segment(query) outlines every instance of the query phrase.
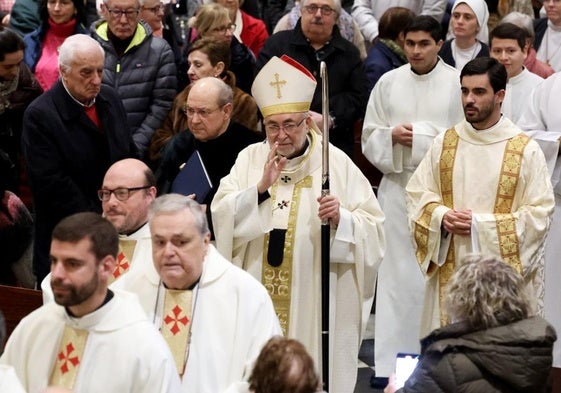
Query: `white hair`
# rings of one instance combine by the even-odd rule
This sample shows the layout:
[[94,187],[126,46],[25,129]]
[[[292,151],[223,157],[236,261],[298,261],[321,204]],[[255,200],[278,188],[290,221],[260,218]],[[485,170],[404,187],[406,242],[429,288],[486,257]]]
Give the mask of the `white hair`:
[[59,48],[59,54],[58,63],[60,68],[67,72],[71,69],[76,53],[89,53],[92,51],[98,50],[104,59],[105,52],[99,43],[94,39],[88,35],[84,34],[76,34],[66,38],[62,45]]

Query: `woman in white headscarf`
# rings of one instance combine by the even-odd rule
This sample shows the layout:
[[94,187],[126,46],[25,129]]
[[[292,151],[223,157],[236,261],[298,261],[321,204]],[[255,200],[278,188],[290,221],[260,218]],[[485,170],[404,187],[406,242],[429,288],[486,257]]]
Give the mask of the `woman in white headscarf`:
[[466,63],[475,58],[489,56],[489,49],[487,45],[488,37],[488,29],[487,25],[489,16],[487,5],[484,0],[456,0],[452,8],[450,23],[450,30],[452,34],[452,38],[446,41],[443,45],[439,53],[440,57],[448,64],[459,70],[461,70]]

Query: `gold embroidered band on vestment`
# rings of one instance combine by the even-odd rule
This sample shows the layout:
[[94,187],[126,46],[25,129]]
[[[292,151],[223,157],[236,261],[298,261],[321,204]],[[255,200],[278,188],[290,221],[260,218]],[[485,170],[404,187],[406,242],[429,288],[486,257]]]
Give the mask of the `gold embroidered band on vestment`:
[[520,274],[522,274],[522,267],[520,259],[519,244],[516,228],[516,222],[512,213],[512,208],[515,194],[519,179],[524,150],[531,138],[521,133],[508,140],[504,153],[501,170],[495,202],[494,211],[500,252],[502,259],[510,265]]
[[[292,289],[292,275],[294,247],[297,217],[301,198],[301,193],[303,188],[312,188],[312,176],[306,176],[301,180],[294,184],[290,206],[290,209],[283,250],[283,257],[282,262],[279,267],[274,267],[269,264],[267,258],[267,254],[269,247],[269,233],[266,234],[264,240],[262,270],[262,277],[261,281],[267,290],[271,298],[282,329],[285,336],[287,335],[290,321],[290,308]],[[271,190],[271,199],[276,202],[276,196],[278,183],[275,183]]]
[[176,365],[177,371],[180,376],[184,374],[187,355],[189,349],[192,313],[192,290],[178,290],[166,289],[161,326],[161,333],[168,345],[173,356]]
[[48,385],[63,387],[72,390],[74,387],[81,363],[89,333],[88,331],[80,329],[76,329],[69,326],[65,325],[63,334],[56,355],[56,359]]
[[137,241],[132,239],[119,239],[119,252],[117,256],[117,261],[113,273],[109,278],[109,285],[113,282],[129,271],[131,265],[131,261],[133,256]]

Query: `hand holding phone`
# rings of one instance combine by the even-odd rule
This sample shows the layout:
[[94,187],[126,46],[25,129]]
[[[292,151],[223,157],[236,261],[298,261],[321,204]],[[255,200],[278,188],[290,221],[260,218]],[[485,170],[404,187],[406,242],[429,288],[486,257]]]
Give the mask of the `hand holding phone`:
[[395,373],[396,377],[395,381],[396,389],[400,389],[404,386],[405,382],[413,372],[419,360],[419,354],[398,353],[396,357],[396,364]]

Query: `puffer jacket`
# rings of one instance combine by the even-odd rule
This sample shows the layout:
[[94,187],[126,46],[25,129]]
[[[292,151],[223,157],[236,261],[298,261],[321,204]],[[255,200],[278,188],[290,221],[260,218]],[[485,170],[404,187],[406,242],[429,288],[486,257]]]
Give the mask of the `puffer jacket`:
[[131,42],[122,56],[118,57],[116,52],[108,37],[108,26],[106,21],[99,21],[92,26],[92,35],[101,45],[105,52],[105,62],[103,74],[103,84],[116,89],[124,105],[127,115],[127,123],[133,134],[133,138],[140,157],[145,157],[152,136],[156,129],[161,126],[166,115],[171,108],[176,92],[177,79],[174,55],[169,45],[165,40],[153,36],[150,28],[145,22],[140,21]]
[[422,341],[421,359],[417,367],[402,389],[397,393],[437,393],[441,392],[452,393],[472,393],[515,392],[536,393],[545,391],[546,382],[552,363],[552,349],[556,336],[554,328],[541,317],[532,317],[506,325],[483,330],[475,331],[463,323],[452,324],[434,331]]

